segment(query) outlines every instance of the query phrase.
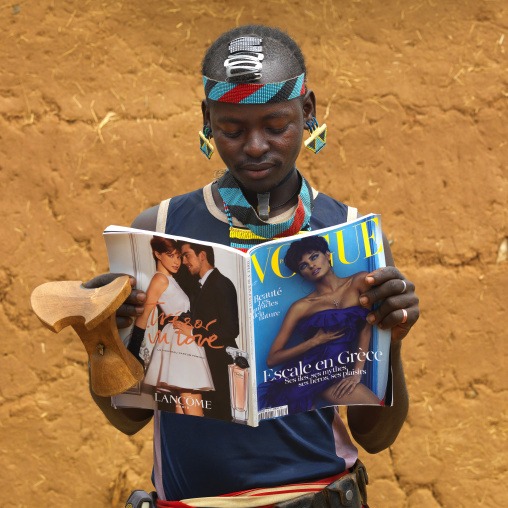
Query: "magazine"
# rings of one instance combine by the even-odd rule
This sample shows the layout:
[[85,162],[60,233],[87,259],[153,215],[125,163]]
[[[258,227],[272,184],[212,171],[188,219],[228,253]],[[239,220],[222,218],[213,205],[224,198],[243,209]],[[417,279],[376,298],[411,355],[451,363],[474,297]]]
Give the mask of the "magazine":
[[359,305],[358,296],[366,290],[365,275],[385,265],[379,215],[370,214],[349,223],[266,242],[244,252],[227,246],[118,226],[110,226],[104,232],[111,272],[131,274],[136,278],[136,287],[147,294],[144,311],[130,328],[119,331],[125,346],[136,336],[142,342],[137,355],[144,368],[143,380],[125,393],[112,398],[113,406],[146,408],[213,418],[256,426],[264,420],[335,405],[392,405],[390,366],[390,331],[367,324],[366,317],[370,310]]

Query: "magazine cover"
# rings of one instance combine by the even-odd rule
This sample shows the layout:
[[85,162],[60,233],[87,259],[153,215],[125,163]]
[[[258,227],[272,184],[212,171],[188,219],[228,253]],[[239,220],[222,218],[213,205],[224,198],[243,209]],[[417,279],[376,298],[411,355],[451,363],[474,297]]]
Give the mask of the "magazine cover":
[[305,233],[278,243],[259,245],[251,255],[253,322],[256,359],[257,406],[259,420],[287,415],[331,405],[378,404],[391,404],[391,386],[387,388],[389,373],[390,331],[383,331],[368,324],[365,319],[370,310],[359,305],[359,295],[369,288],[365,283],[366,274],[385,265],[379,217],[371,214],[351,223],[326,230],[318,235]]
[[212,418],[257,426],[259,421],[333,405],[370,405],[391,404],[391,387],[389,381],[390,333],[367,324],[366,317],[371,309],[359,306],[359,296],[369,289],[365,282],[366,274],[385,265],[379,217],[371,214],[346,224],[261,244],[245,253],[225,246],[111,225],[104,233],[112,272],[132,274],[136,279],[136,288],[147,293],[142,312],[130,328],[119,331],[123,342],[145,367],[143,380],[127,392],[111,399],[116,407],[139,407]]
[[245,320],[238,317],[249,315],[245,306],[245,260],[230,248],[202,243],[193,243],[164,235],[118,227],[109,227],[105,233],[111,272],[126,273],[136,277],[136,288],[144,291],[147,296],[143,312],[131,327],[119,332],[126,346],[138,336],[139,347],[133,352],[141,360],[145,371],[143,380],[127,392],[112,398],[112,403],[117,407],[134,407],[163,410],[172,412],[246,423],[249,417],[248,370],[245,366],[249,361]]

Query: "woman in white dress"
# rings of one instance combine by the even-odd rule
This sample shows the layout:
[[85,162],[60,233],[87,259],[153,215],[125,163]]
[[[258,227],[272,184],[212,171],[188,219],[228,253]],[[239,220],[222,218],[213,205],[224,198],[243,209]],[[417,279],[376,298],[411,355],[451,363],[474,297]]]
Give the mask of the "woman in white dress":
[[[144,334],[149,322],[153,325],[157,321],[165,324],[162,330],[158,331],[155,337],[146,337],[154,345],[143,383],[154,387],[156,392],[169,395],[173,395],[177,413],[190,414],[203,417],[203,400],[200,392],[214,390],[214,387],[204,348],[191,339],[179,333],[172,325],[173,317],[189,311],[189,298],[174,278],[182,264],[180,248],[177,241],[155,236],[150,241],[156,266],[156,271],[147,290],[143,314],[136,319],[133,336]],[[156,317],[156,306],[164,313]]]

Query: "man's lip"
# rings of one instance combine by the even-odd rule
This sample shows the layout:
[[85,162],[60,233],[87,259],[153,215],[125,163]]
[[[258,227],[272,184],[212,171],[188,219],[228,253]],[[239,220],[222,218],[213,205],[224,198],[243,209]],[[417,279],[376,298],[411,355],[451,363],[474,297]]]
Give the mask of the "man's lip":
[[247,165],[241,167],[241,172],[250,179],[255,180],[261,180],[265,178],[272,170],[276,166],[272,164],[264,164],[262,165]]
[[265,163],[259,164],[247,164],[240,166],[241,170],[258,172],[256,171],[263,171],[271,168],[276,164],[269,162]]

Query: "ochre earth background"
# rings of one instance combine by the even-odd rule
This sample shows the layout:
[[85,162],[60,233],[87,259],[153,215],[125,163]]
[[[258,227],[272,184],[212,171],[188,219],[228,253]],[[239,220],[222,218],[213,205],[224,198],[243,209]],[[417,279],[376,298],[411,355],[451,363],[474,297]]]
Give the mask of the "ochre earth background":
[[309,84],[318,97],[318,120],[329,124],[328,146],[320,155],[301,154],[298,165],[314,186],[365,212],[380,213],[397,265],[416,286],[421,302],[421,319],[404,343],[403,352],[411,404],[408,420],[394,446],[376,456],[360,453],[370,472],[370,503],[373,508],[507,507],[507,332],[507,195],[508,4],[504,0],[260,1],[31,1],[0,3],[0,176],[2,227],[0,282],[2,341],[0,362],[0,489],[3,507],[122,507],[131,488],[150,488],[152,428],[129,438],[110,426],[88,396],[87,357],[80,341],[70,329],[55,335],[42,328],[30,309],[29,295],[35,287],[49,280],[86,280],[109,269],[101,231],[109,224],[128,225],[139,212],[167,197],[205,186],[222,163],[217,156],[209,163],[198,150],[197,132],[202,127],[200,63],[205,49],[221,32],[242,23],[276,24],[293,35],[307,56]]

